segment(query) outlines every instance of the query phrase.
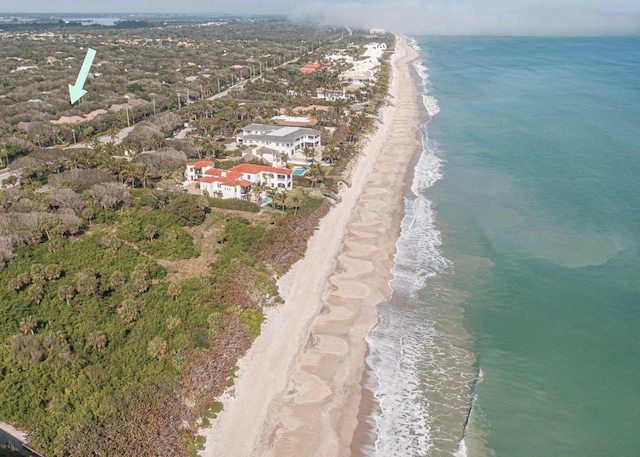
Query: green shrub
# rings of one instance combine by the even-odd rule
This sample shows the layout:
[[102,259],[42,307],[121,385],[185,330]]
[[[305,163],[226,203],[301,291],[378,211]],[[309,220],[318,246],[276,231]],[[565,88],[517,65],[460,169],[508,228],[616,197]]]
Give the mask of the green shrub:
[[246,309],[240,314],[239,318],[244,327],[247,329],[251,338],[254,339],[259,335],[261,330],[261,326],[264,321],[263,315],[258,311],[254,309]]
[[203,197],[183,194],[171,201],[163,211],[164,212],[172,215],[176,220],[179,225],[191,227],[199,225],[203,223],[205,219],[207,209],[203,201]]
[[260,207],[256,204],[245,200],[235,199],[222,199],[211,197],[206,197],[208,202],[210,206],[223,209],[242,211],[256,213],[260,211]]

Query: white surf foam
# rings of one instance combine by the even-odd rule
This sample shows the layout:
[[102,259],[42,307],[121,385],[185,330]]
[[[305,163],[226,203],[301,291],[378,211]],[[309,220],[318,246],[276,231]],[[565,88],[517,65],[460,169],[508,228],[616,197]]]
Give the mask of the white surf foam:
[[[436,226],[436,213],[427,195],[428,189],[442,178],[443,161],[430,145],[425,124],[421,127],[423,150],[415,170],[411,189],[414,195],[405,197],[405,215],[401,223],[401,235],[397,242],[397,253],[392,271],[394,278],[390,283],[393,293],[391,300],[378,305],[380,320],[379,324],[368,336],[369,354],[367,359],[372,375],[367,381],[379,408],[369,419],[375,438],[375,446],[362,450],[367,455],[378,457],[423,455],[432,455],[447,446],[450,456],[457,445],[456,457],[466,457],[466,445],[455,432],[443,431],[443,415],[451,418],[462,416],[469,403],[468,355],[464,350],[454,346],[445,336],[438,333],[439,326],[431,314],[431,310],[418,304],[430,293],[438,303],[438,295],[448,293],[435,287],[437,276],[451,270],[451,262],[441,254],[442,236]],[[423,102],[430,118],[440,112],[436,99],[428,94],[428,69],[418,61],[415,68],[421,79]],[[416,41],[412,40],[411,45],[418,49]]]

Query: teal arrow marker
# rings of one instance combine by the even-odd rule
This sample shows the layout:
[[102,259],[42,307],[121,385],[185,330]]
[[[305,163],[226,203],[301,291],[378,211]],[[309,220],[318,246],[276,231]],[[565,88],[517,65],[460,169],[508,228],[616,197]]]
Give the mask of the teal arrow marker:
[[69,89],[71,105],[77,101],[87,93],[87,91],[83,89],[85,83],[91,66],[95,56],[97,52],[93,49],[89,48],[86,55],[83,63],[79,73],[77,77],[75,85],[68,85]]

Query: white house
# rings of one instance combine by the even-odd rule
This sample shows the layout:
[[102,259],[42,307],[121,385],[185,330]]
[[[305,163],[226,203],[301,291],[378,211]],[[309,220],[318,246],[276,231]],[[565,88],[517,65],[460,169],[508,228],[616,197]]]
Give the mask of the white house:
[[238,145],[256,146],[259,147],[263,146],[284,154],[291,156],[297,151],[307,146],[313,148],[321,146],[321,132],[316,129],[274,125],[254,124],[249,124],[243,128],[241,133],[236,138]]
[[185,177],[188,182],[196,181],[200,178],[204,176],[207,171],[214,168],[214,162],[208,161],[199,161],[195,162],[187,162],[186,164]]
[[337,90],[338,89],[334,89],[316,88],[316,98],[321,99],[325,99],[329,101],[342,100],[355,100],[356,96],[352,93],[347,92],[345,88]]
[[272,167],[279,168],[283,168],[287,166],[284,160],[286,157],[285,155],[272,149],[264,147],[255,147],[252,152],[247,155],[248,158],[255,158],[263,160],[269,163]]
[[242,163],[231,168],[231,170],[241,173],[243,179],[245,179],[253,183],[258,182],[262,182],[267,186],[272,188],[288,190],[292,188],[293,184],[293,179],[292,170],[285,168],[278,168],[260,165],[246,163]]
[[200,189],[202,194],[206,190],[210,196],[224,199],[235,198],[248,200],[250,195],[252,185],[257,182],[262,182],[268,187],[281,190],[289,190],[293,187],[292,170],[284,168],[278,168],[252,164],[244,163],[235,166],[227,170],[212,168],[207,170],[202,177],[196,179],[200,184]]
[[229,170],[209,169],[205,176],[198,179],[200,186],[201,193],[207,192],[212,197],[227,199],[234,198],[245,200],[249,199],[252,183],[250,181],[243,179],[240,173]]

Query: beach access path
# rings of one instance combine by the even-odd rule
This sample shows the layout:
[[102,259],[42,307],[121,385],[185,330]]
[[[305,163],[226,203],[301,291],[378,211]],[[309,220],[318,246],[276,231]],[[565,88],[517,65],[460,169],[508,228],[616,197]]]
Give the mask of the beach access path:
[[260,335],[238,365],[239,370],[233,391],[223,396],[224,409],[212,423],[211,428],[200,431],[207,438],[206,449],[200,454],[206,457],[225,455],[237,457],[262,456],[349,456],[362,396],[360,384],[365,366],[366,343],[364,338],[377,322],[376,304],[390,295],[389,282],[404,209],[403,194],[411,160],[419,145],[418,132],[419,114],[417,86],[412,78],[410,63],[418,54],[399,36],[393,57],[389,102],[381,111],[377,128],[367,141],[352,175],[352,186],[341,191],[342,200],[322,220],[309,242],[305,257],[295,264],[278,282],[285,304],[267,311],[267,318]]

